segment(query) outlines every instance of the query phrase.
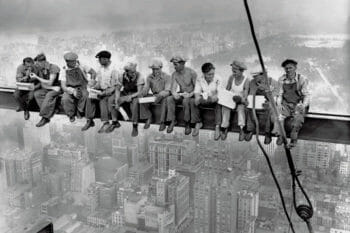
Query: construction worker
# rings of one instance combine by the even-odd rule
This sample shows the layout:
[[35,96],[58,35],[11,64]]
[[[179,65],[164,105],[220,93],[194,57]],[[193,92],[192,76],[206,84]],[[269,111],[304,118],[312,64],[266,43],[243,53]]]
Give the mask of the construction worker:
[[139,72],[136,70],[137,64],[132,62],[128,62],[124,67],[124,73],[119,78],[118,86],[117,87],[115,97],[115,109],[122,107],[131,113],[131,119],[133,126],[131,136],[135,138],[138,134],[139,107],[138,97],[142,96],[142,92],[144,84],[144,80]]
[[56,106],[57,98],[61,92],[60,84],[58,79],[59,77],[60,68],[56,65],[48,62],[44,53],[40,53],[42,54],[37,55],[34,60],[38,69],[38,75],[34,73],[30,73],[30,77],[36,79],[41,83],[41,87],[34,92],[34,96],[36,101],[40,108],[40,112],[39,114],[42,118],[36,125],[37,127],[41,127],[50,122],[50,118],[54,115]]
[[218,90],[220,83],[220,79],[215,73],[215,66],[211,63],[204,63],[201,68],[203,75],[197,78],[195,87],[194,92],[195,98],[190,100],[191,106],[191,122],[196,124],[195,128],[192,134],[193,136],[197,136],[199,134],[199,130],[203,125],[200,112],[200,106],[211,106],[215,108],[215,131],[214,140],[218,140],[220,137],[221,112],[221,107],[218,103]]
[[22,64],[21,64],[17,67],[16,76],[16,80],[17,82],[28,83],[34,83],[34,88],[35,89],[30,91],[16,89],[14,93],[14,97],[18,104],[18,108],[15,110],[18,112],[23,110],[24,112],[24,119],[27,120],[30,118],[29,107],[30,102],[34,99],[34,91],[35,90],[39,88],[40,88],[40,84],[37,80],[30,77],[30,73],[36,73],[38,76],[38,70],[36,66],[35,68],[34,61],[31,57],[26,57],[25,59],[24,57]]
[[90,74],[92,80],[96,80],[96,72],[90,67],[80,64],[78,60],[78,55],[73,52],[69,52],[64,55],[64,59],[67,66],[62,68],[64,71],[60,77],[62,89],[64,92],[62,99],[62,105],[64,110],[66,114],[69,118],[71,122],[75,121],[76,114],[79,118],[85,113],[86,101],[88,97],[87,85],[88,83],[88,74]]
[[[234,60],[231,64],[232,70],[232,74],[229,78],[227,83],[226,90],[233,92],[233,99],[236,104],[236,111],[238,115],[238,125],[240,128],[239,137],[239,141],[243,141],[245,137],[244,129],[246,120],[245,117],[245,113],[246,109],[248,92],[249,88],[249,79],[243,75],[244,72],[247,68],[245,64],[239,61]],[[222,122],[221,126],[223,131],[221,135],[222,140],[225,140],[227,136],[228,130],[229,124],[230,126],[231,109],[222,105]]]
[[[255,92],[257,96],[264,96],[266,100],[264,104],[263,103],[264,110],[262,114],[257,114],[257,118],[265,122],[264,129],[265,135],[264,144],[270,144],[272,140],[271,133],[274,120],[273,119],[273,113],[271,103],[268,101],[266,93],[269,91],[274,99],[278,93],[278,83],[270,77],[268,77],[267,82],[262,74],[257,74],[253,76],[253,79],[249,83],[249,95],[253,95],[253,92]],[[256,131],[256,126],[255,121],[253,115],[253,109],[247,109],[246,124],[246,131],[245,140],[250,141],[253,135]]]
[[[307,78],[301,74],[297,73],[297,61],[291,59],[287,59],[280,64],[285,69],[285,74],[278,79],[279,87],[279,91],[277,101],[277,106],[279,107],[280,113],[279,119],[284,127],[285,118],[292,117],[292,127],[290,135],[291,138],[290,145],[292,147],[296,145],[299,131],[301,129],[304,122],[304,118],[309,106],[310,100],[309,82]],[[276,130],[278,135],[277,144],[282,146],[283,140],[280,130]]]
[[[170,94],[171,88],[171,76],[162,71],[163,65],[161,61],[157,60],[153,60],[149,67],[152,69],[152,73],[146,78],[146,81],[142,91],[142,96],[152,96],[148,94],[151,89],[152,95],[156,97],[155,103],[161,105],[160,124],[159,131],[164,131],[166,127],[165,123],[166,119],[167,103],[167,98]],[[150,104],[140,104],[140,119],[146,119],[146,122],[143,129],[148,129],[152,121],[152,114],[150,110]]]
[[[167,129],[167,133],[172,133],[173,129],[176,124],[176,117],[175,115],[176,103],[181,103],[183,107],[184,114],[185,128],[185,135],[189,135],[192,130],[190,124],[191,119],[190,106],[190,102],[194,95],[194,89],[196,82],[197,75],[195,71],[190,68],[185,66],[186,61],[187,60],[180,56],[175,56],[169,61],[173,63],[175,70],[172,75],[172,79],[171,92],[172,95],[167,98],[167,121],[170,121],[170,124]],[[177,90],[179,87],[179,91]]]
[[[87,119],[87,123],[83,126],[82,131],[84,131],[95,125],[93,120],[95,116],[96,110],[96,105],[99,104],[100,110],[100,114],[102,125],[98,132],[99,133],[110,133],[116,128],[120,127],[120,124],[117,119],[117,111],[114,107],[115,91],[118,84],[118,78],[119,74],[118,70],[114,65],[111,60],[111,52],[103,50],[98,53],[95,57],[97,58],[100,65],[97,70],[96,79],[96,83],[90,87],[93,89],[98,90],[101,92],[98,96],[98,99],[94,99],[88,98],[86,102],[86,111],[85,115]],[[109,114],[112,118],[112,122],[110,125]]]

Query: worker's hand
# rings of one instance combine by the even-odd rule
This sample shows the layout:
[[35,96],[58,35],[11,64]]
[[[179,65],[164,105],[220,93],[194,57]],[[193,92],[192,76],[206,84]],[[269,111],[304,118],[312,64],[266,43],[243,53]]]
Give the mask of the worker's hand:
[[303,103],[298,103],[300,104],[297,104],[296,108],[296,112],[298,112],[302,114],[304,113],[306,107],[305,107]]
[[97,81],[92,79],[88,81],[88,87],[92,88],[96,86],[95,85],[97,84]]
[[29,74],[30,78],[34,79],[38,79],[38,77],[35,73],[31,73]]
[[185,94],[184,92],[182,96],[185,98],[190,98],[193,96],[189,93],[185,92]]
[[242,103],[242,97],[237,95],[235,95],[234,97],[233,95],[233,100],[237,105]]
[[202,97],[197,97],[199,98],[195,98],[195,105],[198,106],[200,105],[202,101]]
[[218,102],[218,97],[219,96],[215,95],[211,97],[210,96],[210,101],[211,103],[215,103]]
[[173,93],[173,96],[175,100],[179,100],[181,97],[182,96],[178,93]]
[[74,95],[75,89],[72,87],[68,87],[66,88],[68,93],[72,95]]
[[166,97],[167,96],[169,92],[167,91],[163,91],[165,90],[162,91],[158,94],[162,97]]
[[154,103],[157,104],[159,104],[163,98],[160,94],[153,95],[156,97],[156,98]]

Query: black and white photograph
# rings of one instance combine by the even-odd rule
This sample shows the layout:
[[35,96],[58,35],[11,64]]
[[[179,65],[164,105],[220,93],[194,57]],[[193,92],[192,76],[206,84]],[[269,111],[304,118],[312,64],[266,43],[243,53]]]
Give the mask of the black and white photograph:
[[0,233],[350,233],[350,0],[78,0],[0,0]]

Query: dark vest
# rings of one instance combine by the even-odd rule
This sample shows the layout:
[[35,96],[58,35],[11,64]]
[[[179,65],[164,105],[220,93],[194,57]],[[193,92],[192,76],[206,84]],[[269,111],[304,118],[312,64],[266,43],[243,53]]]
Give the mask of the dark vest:
[[66,70],[66,85],[69,87],[84,87],[87,85],[87,81],[85,77],[81,68],[77,67],[72,69]]
[[136,93],[138,91],[137,86],[137,81],[141,73],[137,72],[136,78],[132,79],[128,77],[126,73],[123,74],[123,77],[122,84],[124,88],[122,93],[125,95],[131,94],[132,93]]

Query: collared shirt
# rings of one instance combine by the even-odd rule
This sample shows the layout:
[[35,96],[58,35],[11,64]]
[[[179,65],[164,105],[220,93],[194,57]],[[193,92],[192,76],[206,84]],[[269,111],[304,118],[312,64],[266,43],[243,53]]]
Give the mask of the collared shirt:
[[[26,67],[25,65],[21,64],[17,67],[16,74],[16,81],[19,82],[24,82],[21,79],[25,77],[29,78],[29,74],[30,72],[34,73],[38,75],[39,72],[38,71],[37,67],[33,65],[32,67]],[[28,80],[28,82],[32,82],[30,81]]]
[[76,67],[72,68],[70,68],[66,66],[63,67],[63,71],[60,77],[61,82],[62,81],[66,81],[64,82],[68,81],[66,79],[66,71],[71,70],[77,68],[79,68],[82,72],[84,76],[85,79],[88,80],[88,74],[92,68],[88,66],[83,64],[79,64],[77,63]]
[[287,78],[286,74],[285,74],[279,78],[278,83],[278,102],[281,103],[281,100],[282,102],[284,92],[283,87],[284,84],[290,84],[297,83],[297,89],[303,97],[304,98],[303,103],[307,106],[309,105],[310,101],[310,96],[309,83],[308,79],[304,76],[298,73],[297,73],[295,77],[292,79]]
[[206,93],[207,96],[212,97],[216,95],[219,87],[221,78],[219,76],[215,75],[213,80],[209,83],[204,79],[206,78],[202,75],[201,77],[197,78],[195,87],[194,92],[196,94],[201,94]]
[[179,72],[175,71],[172,75],[172,84],[171,86],[172,92],[176,92],[177,88],[179,87],[181,93],[185,92],[189,93],[193,92],[193,91],[195,87],[197,75],[195,71],[192,69],[187,67],[186,66],[182,72]]
[[146,84],[144,87],[144,92],[148,93],[149,91],[150,90],[151,90],[153,94],[157,94],[164,90],[170,91],[171,89],[171,79],[170,75],[169,75],[164,72],[163,71],[159,77],[156,77],[152,74],[149,75],[146,79]]
[[97,71],[96,79],[99,87],[103,90],[107,89],[107,88],[116,86],[116,85],[120,84],[118,80],[119,74],[118,70],[112,63],[107,66],[108,67],[102,66],[100,66]]

